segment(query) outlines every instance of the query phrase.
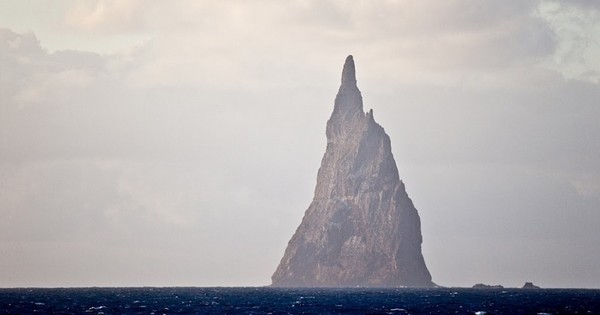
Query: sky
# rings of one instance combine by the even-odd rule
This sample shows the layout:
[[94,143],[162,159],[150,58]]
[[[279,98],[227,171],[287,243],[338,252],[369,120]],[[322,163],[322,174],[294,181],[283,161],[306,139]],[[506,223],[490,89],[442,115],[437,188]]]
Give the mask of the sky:
[[373,109],[375,118],[389,134],[399,173],[422,219],[423,255],[435,283],[444,286],[470,286],[480,283],[522,286],[526,280],[543,287],[600,287],[600,2],[592,0],[319,1],[315,0],[271,1],[140,1],[0,1],[0,287],[47,286],[266,286],[311,200],[322,155],[326,148],[325,124],[332,111],[345,56],[353,54],[365,109]]

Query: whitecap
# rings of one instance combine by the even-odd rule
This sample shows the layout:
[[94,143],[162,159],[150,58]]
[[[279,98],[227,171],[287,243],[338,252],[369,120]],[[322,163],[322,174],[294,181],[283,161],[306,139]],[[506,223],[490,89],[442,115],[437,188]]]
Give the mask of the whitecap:
[[102,305],[100,306],[93,306],[88,309],[89,310],[99,310],[107,308],[106,306]]

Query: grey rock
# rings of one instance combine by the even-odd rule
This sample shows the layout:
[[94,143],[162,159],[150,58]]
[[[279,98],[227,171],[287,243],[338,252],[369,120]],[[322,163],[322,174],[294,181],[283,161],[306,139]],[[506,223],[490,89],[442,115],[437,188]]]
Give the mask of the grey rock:
[[375,121],[372,109],[367,114],[363,110],[362,97],[356,83],[355,68],[353,57],[348,55],[344,65],[340,89],[335,99],[334,109],[326,128],[327,146],[318,174],[314,197],[303,218],[302,222],[289,242],[284,255],[272,278],[272,285],[284,287],[433,287],[433,283],[421,252],[422,240],[419,215],[407,193],[404,184],[399,178],[397,167],[391,151],[390,139],[381,126]]
[[476,284],[471,288],[476,289],[503,289],[505,288],[501,285],[490,285],[479,283],[477,284]]
[[522,288],[523,289],[540,289],[540,287],[535,285],[531,282],[526,282]]

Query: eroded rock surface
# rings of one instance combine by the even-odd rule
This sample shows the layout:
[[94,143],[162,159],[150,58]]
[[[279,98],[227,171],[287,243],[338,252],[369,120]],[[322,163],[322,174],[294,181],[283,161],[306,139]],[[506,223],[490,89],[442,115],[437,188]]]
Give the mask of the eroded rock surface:
[[334,109],[326,127],[327,147],[318,174],[314,198],[306,212],[300,225],[289,242],[284,255],[272,278],[272,286],[311,287],[352,287],[356,286],[371,287],[434,287],[421,252],[422,239],[419,216],[400,179],[391,150],[390,139],[381,126],[375,121],[372,110],[367,113],[363,111],[362,97],[356,83],[355,68],[352,56],[348,56],[344,65],[341,85],[335,100]]

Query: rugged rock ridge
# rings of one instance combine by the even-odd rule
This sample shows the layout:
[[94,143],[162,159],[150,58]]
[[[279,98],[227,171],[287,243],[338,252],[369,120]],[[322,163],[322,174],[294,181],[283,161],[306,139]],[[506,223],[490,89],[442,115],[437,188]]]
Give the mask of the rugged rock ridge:
[[289,242],[284,255],[272,278],[272,286],[309,287],[352,287],[356,286],[375,287],[434,287],[421,252],[422,238],[420,228],[420,218],[401,181],[391,150],[390,139],[381,126],[375,122],[372,109],[367,113],[363,112],[362,96],[356,84],[355,67],[352,55],[348,56],[344,65],[341,85],[335,100],[334,109],[326,127],[327,147],[318,174],[314,198],[306,212],[300,225]]

